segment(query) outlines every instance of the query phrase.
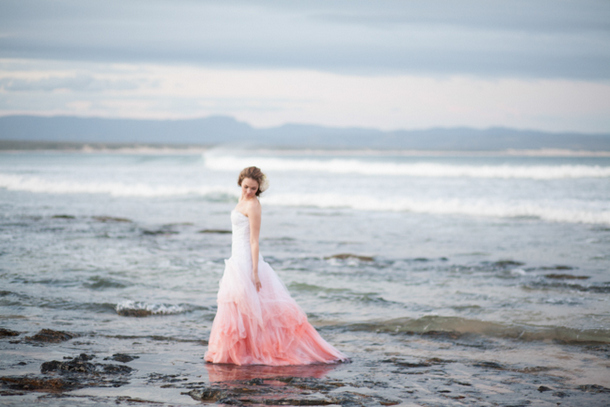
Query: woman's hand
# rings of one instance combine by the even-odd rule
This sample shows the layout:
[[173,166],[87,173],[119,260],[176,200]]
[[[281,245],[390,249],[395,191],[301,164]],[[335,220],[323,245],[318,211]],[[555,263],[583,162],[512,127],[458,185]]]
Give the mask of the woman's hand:
[[252,280],[256,288],[257,292],[259,292],[262,287],[258,274],[259,273],[253,273],[252,278]]

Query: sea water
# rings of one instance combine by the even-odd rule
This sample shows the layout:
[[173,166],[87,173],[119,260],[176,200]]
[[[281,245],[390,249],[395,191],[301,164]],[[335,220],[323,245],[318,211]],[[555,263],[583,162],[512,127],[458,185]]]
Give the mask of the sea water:
[[[326,339],[355,360],[366,359],[372,364],[388,355],[429,355],[446,345],[418,343],[419,339],[434,336],[468,338],[470,344],[455,351],[462,359],[477,360],[480,349],[495,353],[495,360],[506,363],[516,358],[552,369],[564,363],[557,356],[557,343],[572,359],[558,375],[579,384],[609,385],[606,358],[588,354],[583,347],[610,342],[610,157],[563,157],[492,154],[410,154],[402,152],[241,150],[224,148],[195,153],[24,152],[0,153],[0,326],[30,335],[43,328],[70,331],[91,339],[78,341],[74,351],[106,353],[118,349],[158,355],[153,369],[170,371],[177,358],[189,363],[189,372],[205,374],[202,358],[216,307],[216,293],[226,258],[230,257],[230,212],[240,196],[236,175],[246,166],[257,165],[268,175],[269,187],[262,196],[261,252]],[[4,373],[20,373],[13,363],[31,348],[2,342],[7,356]],[[36,373],[34,363],[26,373]]]

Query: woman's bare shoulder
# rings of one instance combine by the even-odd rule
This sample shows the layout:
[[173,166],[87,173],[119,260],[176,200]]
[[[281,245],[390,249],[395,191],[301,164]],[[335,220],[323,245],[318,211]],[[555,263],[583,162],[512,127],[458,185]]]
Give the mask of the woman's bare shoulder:
[[262,209],[261,205],[258,199],[252,199],[246,203],[246,213],[249,215],[256,215],[260,216]]

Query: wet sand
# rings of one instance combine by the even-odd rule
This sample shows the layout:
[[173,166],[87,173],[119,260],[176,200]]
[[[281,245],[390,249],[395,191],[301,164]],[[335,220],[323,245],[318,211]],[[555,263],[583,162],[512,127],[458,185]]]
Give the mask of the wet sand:
[[449,332],[405,333],[382,333],[345,327],[327,326],[319,329],[332,343],[343,343],[341,349],[352,358],[351,363],[286,367],[214,365],[203,363],[206,342],[167,337],[130,335],[109,337],[90,332],[72,333],[61,331],[36,340],[36,332],[7,335],[0,339],[3,358],[0,367],[0,400],[3,405],[20,406],[33,404],[56,405],[195,405],[203,403],[234,405],[357,405],[366,406],[395,405],[430,406],[606,406],[610,399],[609,346],[604,344],[571,344],[554,342],[495,339]]

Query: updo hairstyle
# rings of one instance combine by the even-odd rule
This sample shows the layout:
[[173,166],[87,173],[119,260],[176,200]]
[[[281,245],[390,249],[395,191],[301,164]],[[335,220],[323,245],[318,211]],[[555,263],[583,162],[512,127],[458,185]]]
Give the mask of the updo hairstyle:
[[265,175],[258,167],[252,166],[253,167],[248,167],[242,170],[239,175],[237,184],[241,187],[242,181],[246,178],[250,178],[258,183],[258,189],[255,194],[258,197],[263,192],[267,189],[268,185],[267,180]]

